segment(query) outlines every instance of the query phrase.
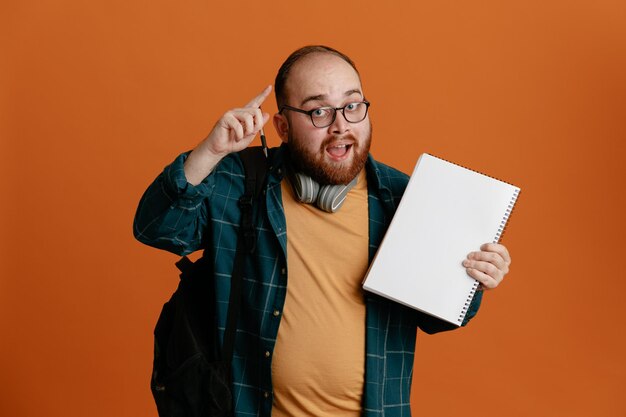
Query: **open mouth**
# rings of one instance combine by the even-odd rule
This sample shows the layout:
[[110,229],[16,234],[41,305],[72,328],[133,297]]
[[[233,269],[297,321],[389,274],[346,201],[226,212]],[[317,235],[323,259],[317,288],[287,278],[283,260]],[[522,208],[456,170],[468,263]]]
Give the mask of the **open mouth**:
[[348,156],[353,144],[336,144],[326,147],[326,151],[333,159],[338,160],[344,160]]

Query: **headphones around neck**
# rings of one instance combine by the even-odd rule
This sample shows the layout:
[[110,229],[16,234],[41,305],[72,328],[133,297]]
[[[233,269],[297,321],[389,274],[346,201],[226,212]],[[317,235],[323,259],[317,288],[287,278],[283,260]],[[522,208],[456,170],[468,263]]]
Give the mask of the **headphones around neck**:
[[297,200],[303,203],[312,204],[324,211],[331,213],[337,212],[344,202],[348,192],[357,184],[358,178],[358,174],[350,183],[343,185],[321,185],[305,174],[297,173],[293,173],[290,177]]

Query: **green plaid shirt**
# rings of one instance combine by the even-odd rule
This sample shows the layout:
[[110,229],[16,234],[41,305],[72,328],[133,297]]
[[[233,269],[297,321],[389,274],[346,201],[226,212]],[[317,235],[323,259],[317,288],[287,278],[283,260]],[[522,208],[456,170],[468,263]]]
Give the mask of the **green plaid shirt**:
[[[181,255],[205,248],[205,255],[213,258],[218,332],[221,342],[225,325],[232,267],[236,249],[240,215],[238,201],[244,191],[244,169],[236,153],[224,158],[203,182],[195,186],[187,183],[182,166],[188,154],[182,154],[157,177],[141,199],[134,224],[134,235],[143,243]],[[246,260],[243,287],[243,301],[237,331],[233,368],[235,416],[255,416],[270,417],[272,406],[271,354],[267,358],[265,352],[273,352],[286,295],[287,275],[287,234],[280,183],[285,173],[286,150],[284,146],[270,150],[270,166],[266,185],[260,202],[255,205],[256,252]],[[410,416],[410,390],[417,327],[428,333],[454,329],[453,325],[366,292],[366,347],[363,416]],[[408,181],[408,176],[369,157],[367,163],[369,219],[369,260],[373,258],[399,202]],[[472,303],[464,324],[477,313],[482,293],[478,291]]]

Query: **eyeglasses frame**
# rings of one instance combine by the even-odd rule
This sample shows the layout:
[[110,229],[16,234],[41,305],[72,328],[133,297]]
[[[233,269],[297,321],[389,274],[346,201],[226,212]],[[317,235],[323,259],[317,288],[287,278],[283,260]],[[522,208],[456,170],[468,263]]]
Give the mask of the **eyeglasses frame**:
[[[367,116],[369,110],[370,102],[366,100],[360,101],[347,103],[344,107],[336,107],[328,106],[318,107],[307,111],[302,109],[287,105],[282,105],[279,111],[279,114],[282,114],[283,110],[289,110],[297,112],[308,115],[314,127],[320,128],[324,128],[329,126],[333,124],[336,119],[337,113],[340,109],[345,120],[349,123],[359,123],[363,121]],[[364,115],[362,119],[354,122],[347,119],[345,115],[345,108],[352,104],[366,104],[366,110]],[[317,126],[313,120],[312,113],[320,109],[331,109],[334,111],[332,120],[327,125],[323,126]]]

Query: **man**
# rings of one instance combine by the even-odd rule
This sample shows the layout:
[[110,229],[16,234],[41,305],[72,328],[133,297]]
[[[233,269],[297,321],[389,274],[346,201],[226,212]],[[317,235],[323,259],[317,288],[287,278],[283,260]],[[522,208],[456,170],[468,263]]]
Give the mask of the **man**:
[[[407,184],[408,176],[376,161],[368,154],[372,131],[364,92],[354,63],[342,53],[324,46],[309,46],[294,52],[284,63],[276,76],[275,89],[279,112],[273,116],[273,124],[284,145],[269,151],[269,172],[261,202],[262,215],[257,219],[257,249],[246,265],[241,316],[239,322],[233,367],[235,415],[239,416],[410,416],[409,396],[417,327],[430,334],[456,327],[435,318],[362,291],[361,282]],[[190,153],[179,156],[150,186],[139,205],[134,231],[139,241],[183,255],[204,247],[215,262],[217,326],[223,334],[230,278],[240,213],[236,202],[243,193],[243,169],[236,152],[247,147],[270,117],[259,109],[272,88],[268,87],[244,107],[225,112],[208,136]],[[486,289],[496,288],[508,271],[510,258],[505,246],[488,243],[462,261],[468,272]],[[483,292],[477,291],[464,324],[477,312]],[[304,204],[299,200],[312,201],[318,205]]]

